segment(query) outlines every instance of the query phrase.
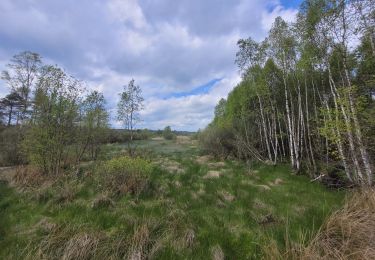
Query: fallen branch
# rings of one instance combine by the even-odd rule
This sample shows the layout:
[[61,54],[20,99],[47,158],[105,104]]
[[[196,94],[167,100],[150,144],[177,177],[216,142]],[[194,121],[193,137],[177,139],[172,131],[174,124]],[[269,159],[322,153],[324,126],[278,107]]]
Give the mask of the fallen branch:
[[318,180],[324,177],[325,176],[327,175],[324,174],[322,174],[320,175],[314,179],[309,182],[313,182]]

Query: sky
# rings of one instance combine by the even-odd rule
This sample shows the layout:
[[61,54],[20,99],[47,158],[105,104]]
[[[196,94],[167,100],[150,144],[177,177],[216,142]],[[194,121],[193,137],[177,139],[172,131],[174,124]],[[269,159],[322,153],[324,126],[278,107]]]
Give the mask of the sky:
[[[141,113],[142,122],[138,124],[138,128],[161,129],[168,125],[177,130],[195,131],[204,128],[213,119],[214,107],[220,99],[225,97],[240,82],[240,76],[234,62],[238,39],[250,37],[256,40],[263,40],[275,19],[278,15],[289,21],[294,21],[301,0],[135,0],[0,0],[0,71],[6,69],[6,65],[13,55],[25,50],[39,53],[46,64],[56,64],[65,69],[67,73],[83,81],[87,89],[98,90],[104,93],[111,116],[111,125],[116,128],[121,128],[121,123],[116,121],[116,105],[124,85],[134,78],[136,84],[142,88],[144,99],[144,109]],[[0,97],[4,96],[9,90],[5,82],[0,81]]]

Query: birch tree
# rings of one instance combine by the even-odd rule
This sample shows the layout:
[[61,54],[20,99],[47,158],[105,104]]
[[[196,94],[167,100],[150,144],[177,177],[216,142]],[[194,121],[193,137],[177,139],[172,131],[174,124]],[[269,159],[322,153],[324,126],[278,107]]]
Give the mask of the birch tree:
[[39,69],[42,63],[40,55],[36,53],[28,51],[24,51],[16,55],[15,54],[8,65],[7,64],[8,70],[3,70],[1,77],[4,81],[5,80],[11,91],[17,93],[22,99],[21,105],[22,107],[20,115],[20,120],[26,119],[28,114],[30,114],[29,108],[31,104],[31,96],[35,82],[38,76]]
[[123,92],[119,94],[120,96],[120,100],[118,104],[117,113],[117,118],[124,126],[127,131],[130,135],[130,139],[128,142],[128,150],[131,155],[133,154],[133,149],[132,147],[134,134],[134,130],[137,124],[141,121],[139,112],[143,109],[143,103],[144,99],[142,96],[142,90],[137,84],[136,86],[133,78],[128,84],[128,85],[123,87]]

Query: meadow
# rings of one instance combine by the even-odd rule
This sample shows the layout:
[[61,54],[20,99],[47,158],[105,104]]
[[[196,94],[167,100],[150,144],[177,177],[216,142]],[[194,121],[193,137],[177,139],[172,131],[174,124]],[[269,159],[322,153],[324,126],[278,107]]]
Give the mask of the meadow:
[[266,256],[270,246],[283,250],[286,244],[308,241],[312,238],[329,215],[343,205],[345,195],[343,191],[329,189],[305,176],[293,175],[288,165],[249,164],[245,162],[230,160],[218,160],[203,154],[195,140],[180,136],[175,140],[166,140],[159,138],[137,141],[137,162],[133,170],[141,169],[146,178],[134,178],[123,190],[115,172],[130,161],[126,155],[126,146],[122,144],[106,144],[102,158],[94,162],[83,162],[78,169],[71,169],[61,176],[50,178],[40,175],[30,167],[1,168],[0,177],[0,259],[122,259],[258,259]]

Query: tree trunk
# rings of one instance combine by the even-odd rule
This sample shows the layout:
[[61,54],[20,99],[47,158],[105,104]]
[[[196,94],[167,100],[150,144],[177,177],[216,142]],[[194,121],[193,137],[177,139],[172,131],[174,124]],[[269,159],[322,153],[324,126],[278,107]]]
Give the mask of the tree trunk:
[[10,105],[10,109],[8,115],[8,121],[7,126],[9,127],[11,124],[12,115],[13,111],[13,105]]

